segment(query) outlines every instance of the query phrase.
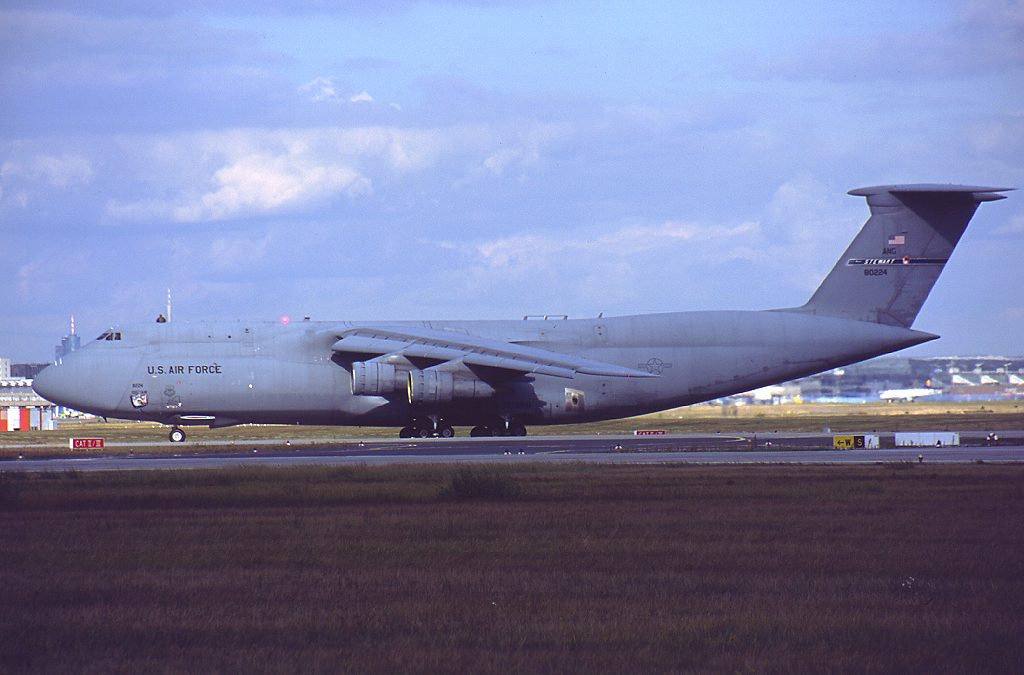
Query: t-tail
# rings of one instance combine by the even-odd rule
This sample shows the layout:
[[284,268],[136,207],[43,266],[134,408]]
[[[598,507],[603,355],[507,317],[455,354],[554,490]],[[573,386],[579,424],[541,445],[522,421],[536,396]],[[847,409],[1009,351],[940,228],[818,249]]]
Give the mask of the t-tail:
[[805,306],[790,310],[909,328],[912,324],[980,203],[1006,198],[998,193],[1011,188],[940,185],[894,185],[854,189],[848,194],[866,197],[871,215],[856,237]]

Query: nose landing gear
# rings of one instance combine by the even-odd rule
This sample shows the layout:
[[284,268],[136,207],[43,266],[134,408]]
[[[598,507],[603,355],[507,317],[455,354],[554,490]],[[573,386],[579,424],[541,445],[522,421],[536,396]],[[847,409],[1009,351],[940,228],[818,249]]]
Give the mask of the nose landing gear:
[[170,442],[175,443],[179,443],[184,442],[186,438],[186,434],[180,427],[174,426],[170,431],[168,437]]

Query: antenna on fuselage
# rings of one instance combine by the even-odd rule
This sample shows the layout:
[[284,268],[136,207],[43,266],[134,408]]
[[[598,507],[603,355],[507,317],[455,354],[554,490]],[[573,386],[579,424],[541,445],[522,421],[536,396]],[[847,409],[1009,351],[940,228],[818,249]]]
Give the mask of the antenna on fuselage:
[[171,316],[171,291],[169,288],[167,291],[167,295],[166,314],[159,314],[156,320],[157,323],[166,323],[170,320]]

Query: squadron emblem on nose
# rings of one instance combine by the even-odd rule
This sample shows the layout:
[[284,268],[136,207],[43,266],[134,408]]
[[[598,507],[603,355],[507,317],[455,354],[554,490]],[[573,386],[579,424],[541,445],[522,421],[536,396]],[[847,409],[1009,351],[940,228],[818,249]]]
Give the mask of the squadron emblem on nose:
[[142,408],[148,405],[148,394],[146,390],[133,390],[130,397],[130,403],[135,408]]

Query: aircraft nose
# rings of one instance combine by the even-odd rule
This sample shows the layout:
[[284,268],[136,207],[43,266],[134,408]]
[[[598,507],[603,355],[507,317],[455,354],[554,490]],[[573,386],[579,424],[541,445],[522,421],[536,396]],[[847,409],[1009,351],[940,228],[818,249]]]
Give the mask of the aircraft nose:
[[38,395],[51,402],[80,411],[104,415],[115,411],[124,389],[121,383],[102,368],[103,363],[94,363],[92,359],[75,354],[64,357],[60,363],[48,366],[38,373],[33,380],[33,388]]
[[57,366],[51,364],[35,375],[32,382],[32,387],[39,396],[51,402],[59,403],[61,398],[61,378]]

